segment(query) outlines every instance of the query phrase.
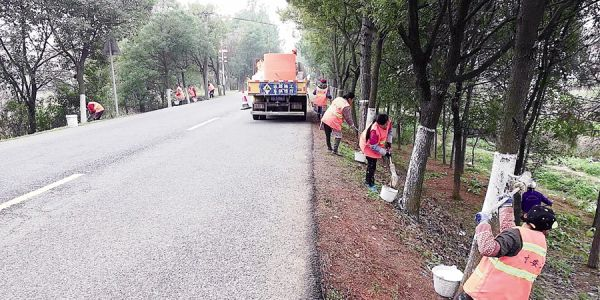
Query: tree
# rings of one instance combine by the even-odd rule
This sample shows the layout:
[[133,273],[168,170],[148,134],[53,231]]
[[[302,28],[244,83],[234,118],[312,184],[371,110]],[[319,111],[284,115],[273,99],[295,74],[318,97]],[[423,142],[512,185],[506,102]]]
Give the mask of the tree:
[[[425,170],[433,138],[446,97],[447,91],[451,83],[473,79],[481,74],[508,51],[512,44],[512,40],[494,39],[511,20],[507,15],[499,22],[489,22],[486,35],[473,46],[474,51],[463,53],[466,30],[478,13],[489,1],[460,0],[455,2],[450,0],[440,1],[436,4],[427,5],[422,8],[418,0],[408,0],[407,11],[408,26],[399,23],[399,33],[410,52],[420,104],[420,118],[418,130],[410,161],[403,192],[399,204],[411,215],[418,217],[420,208],[421,194]],[[490,47],[494,51],[486,51],[486,57],[480,56],[478,60],[479,64],[472,70],[466,70],[464,74],[455,74],[459,65],[473,56]],[[448,35],[448,40],[444,42],[439,40],[440,36]],[[432,20],[427,24],[423,24],[422,19]],[[494,9],[500,11],[509,11],[506,9]]]
[[597,201],[595,216],[593,225],[595,229],[594,237],[593,240],[588,261],[588,266],[597,270],[600,263],[600,193],[599,193]]
[[57,59],[58,53],[53,50],[51,29],[49,23],[51,17],[45,9],[45,2],[40,0],[11,0],[0,2],[0,77],[6,81],[18,101],[26,104],[28,115],[28,133],[33,133],[37,131],[36,114],[38,91],[48,85],[59,72]]
[[[500,129],[500,135],[497,145],[488,187],[482,211],[490,211],[496,202],[499,195],[505,192],[509,174],[513,173],[519,146],[514,141],[518,141],[523,131],[523,110],[533,73],[533,64],[535,60],[535,47],[538,28],[543,18],[547,0],[530,0],[521,2],[518,15],[516,33],[514,53],[509,86],[506,98],[504,102],[504,114]],[[474,238],[464,274],[463,282],[468,279],[481,257],[478,252],[476,241]]]
[[[192,45],[189,41],[195,40],[196,27],[188,25],[195,22],[195,18],[179,9],[171,9],[153,14],[147,24],[143,26],[138,34],[125,49],[122,64],[129,67],[121,69],[122,74],[135,81],[131,82],[134,93],[144,93],[145,89],[153,89],[155,94],[160,95],[163,105],[166,105],[166,90],[173,87],[174,83],[173,78],[180,67],[177,62],[190,53]],[[143,88],[144,82],[152,83]]]
[[[265,53],[276,53],[281,51],[280,44],[279,33],[276,26],[269,23],[268,15],[264,7],[259,6],[251,2],[248,7],[237,14],[238,19],[234,19],[231,24],[232,30],[226,43],[229,59],[227,71],[240,83],[248,77],[254,76],[254,68],[256,59],[262,58]],[[291,53],[291,49],[285,52]]]
[[152,6],[152,0],[132,0],[128,1],[108,0],[48,0],[49,8],[53,15],[51,24],[54,38],[62,54],[73,65],[80,95],[80,106],[81,122],[86,122],[86,85],[84,76],[86,61],[94,52],[102,48],[103,44],[111,34],[120,37],[130,34],[134,24],[150,13]]

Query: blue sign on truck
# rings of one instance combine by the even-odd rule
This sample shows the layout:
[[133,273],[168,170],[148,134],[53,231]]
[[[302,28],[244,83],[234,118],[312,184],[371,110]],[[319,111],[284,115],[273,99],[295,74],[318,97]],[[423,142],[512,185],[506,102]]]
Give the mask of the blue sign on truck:
[[297,95],[297,84],[294,82],[264,82],[259,84],[260,90],[260,95],[281,95],[283,96],[288,95]]

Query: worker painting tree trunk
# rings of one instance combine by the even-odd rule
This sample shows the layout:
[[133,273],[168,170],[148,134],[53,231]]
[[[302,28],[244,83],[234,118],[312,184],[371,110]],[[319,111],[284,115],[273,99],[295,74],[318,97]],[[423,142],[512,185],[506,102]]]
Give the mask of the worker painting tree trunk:
[[[489,211],[496,201],[499,195],[503,193],[508,182],[508,175],[514,173],[519,145],[519,141],[523,128],[523,109],[532,78],[535,49],[535,43],[537,39],[537,30],[541,22],[547,4],[547,0],[522,1],[517,20],[516,36],[513,62],[507,97],[504,103],[504,115],[493,163],[488,187],[484,202],[482,211]],[[471,274],[481,258],[474,239],[464,273],[463,283]]]

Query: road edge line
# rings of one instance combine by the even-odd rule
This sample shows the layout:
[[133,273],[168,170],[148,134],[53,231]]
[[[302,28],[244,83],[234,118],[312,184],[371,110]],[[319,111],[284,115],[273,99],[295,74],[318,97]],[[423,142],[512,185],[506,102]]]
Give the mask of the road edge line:
[[0,204],[0,212],[5,209],[28,200],[36,196],[40,195],[57,187],[67,183],[76,179],[84,175],[85,174],[76,173],[65,178],[45,186],[8,201]]

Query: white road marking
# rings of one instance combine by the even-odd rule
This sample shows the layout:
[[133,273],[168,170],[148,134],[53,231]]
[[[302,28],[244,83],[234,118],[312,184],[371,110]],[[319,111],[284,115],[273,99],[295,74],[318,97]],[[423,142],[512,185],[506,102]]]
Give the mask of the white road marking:
[[212,119],[211,119],[194,126],[187,129],[187,131],[191,131],[206,125],[220,119],[221,118],[217,117]]
[[0,211],[1,211],[12,206],[23,202],[29,199],[44,193],[52,189],[76,179],[84,175],[85,174],[74,174],[70,176],[58,181],[28,193],[1,204],[0,205]]

